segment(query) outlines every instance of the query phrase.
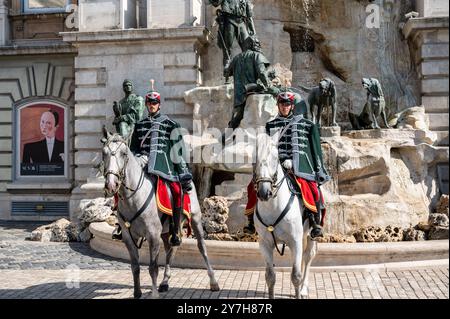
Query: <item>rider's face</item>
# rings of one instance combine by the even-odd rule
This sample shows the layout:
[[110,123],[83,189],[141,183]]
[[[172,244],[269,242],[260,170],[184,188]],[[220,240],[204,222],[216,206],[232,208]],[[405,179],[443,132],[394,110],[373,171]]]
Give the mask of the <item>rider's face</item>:
[[291,113],[293,105],[294,104],[288,103],[279,103],[278,106],[279,112],[283,117],[287,117]]
[[153,114],[157,112],[158,111],[160,107],[160,103],[154,102],[148,102],[146,103],[149,113]]

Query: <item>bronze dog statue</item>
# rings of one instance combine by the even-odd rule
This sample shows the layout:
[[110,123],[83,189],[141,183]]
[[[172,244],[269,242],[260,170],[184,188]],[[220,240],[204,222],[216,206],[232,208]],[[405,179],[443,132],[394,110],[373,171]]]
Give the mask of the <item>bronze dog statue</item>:
[[336,93],[336,89],[335,84],[330,78],[325,78],[320,81],[318,86],[313,88],[307,88],[300,85],[303,90],[310,93],[308,97],[308,101],[313,122],[321,127],[321,119],[323,110],[331,107],[332,111],[332,118],[331,123],[327,123],[328,125],[335,126],[339,126],[336,120],[337,112]]

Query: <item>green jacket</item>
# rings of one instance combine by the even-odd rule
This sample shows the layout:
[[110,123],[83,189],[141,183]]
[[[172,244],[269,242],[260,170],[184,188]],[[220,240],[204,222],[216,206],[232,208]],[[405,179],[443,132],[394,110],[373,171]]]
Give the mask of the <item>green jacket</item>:
[[247,91],[246,86],[250,84],[258,84],[263,90],[267,90],[272,85],[268,76],[267,68],[270,66],[270,63],[264,55],[260,52],[250,50],[246,50],[235,57],[233,59],[225,71],[226,75],[234,77],[234,106],[239,106],[245,104],[247,96]]
[[149,116],[136,124],[130,147],[131,151],[135,154],[148,156],[148,173],[157,175],[171,182],[183,182],[192,180],[192,176],[187,165],[182,153],[185,149],[185,147],[181,133],[178,131],[181,127],[178,123],[172,120],[167,115],[161,115],[159,112],[153,116]]
[[278,145],[279,157],[281,162],[289,159],[293,161],[293,167],[295,175],[310,181],[316,181],[320,185],[326,183],[330,178],[324,166],[318,126],[301,115],[297,116],[292,115],[288,117],[279,116],[266,124],[266,133],[272,136],[278,131],[282,132],[288,124],[289,127],[280,138]]

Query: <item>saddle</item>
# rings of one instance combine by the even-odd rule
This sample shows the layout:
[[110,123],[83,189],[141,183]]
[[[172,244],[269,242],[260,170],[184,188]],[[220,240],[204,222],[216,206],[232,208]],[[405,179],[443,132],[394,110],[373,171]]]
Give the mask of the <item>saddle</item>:
[[[322,214],[320,221],[321,226],[323,226],[326,212],[323,201],[323,198],[316,183],[308,181],[302,178],[297,177],[293,173],[285,171],[286,180],[291,193],[297,196],[300,203],[303,207],[303,220],[306,220],[308,217],[308,211],[315,214],[320,213]],[[317,202],[316,202],[315,198],[318,198]]]
[[[166,183],[159,177],[157,177],[156,184],[156,200],[159,213],[160,211],[163,215],[169,216],[173,215],[172,195],[170,189]],[[188,226],[188,237],[192,234],[191,223],[191,203],[189,194],[184,194],[183,201],[183,214],[186,218]],[[163,225],[166,218],[161,218]]]

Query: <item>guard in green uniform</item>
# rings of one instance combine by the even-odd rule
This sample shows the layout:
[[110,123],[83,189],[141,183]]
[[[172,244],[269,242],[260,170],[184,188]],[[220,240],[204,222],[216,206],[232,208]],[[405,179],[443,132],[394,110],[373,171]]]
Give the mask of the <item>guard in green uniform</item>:
[[149,174],[159,176],[168,186],[171,191],[173,206],[173,213],[170,232],[171,232],[171,237],[170,241],[173,246],[180,246],[181,242],[180,228],[180,224],[183,212],[183,194],[192,190],[192,175],[183,156],[183,152],[185,148],[179,124],[165,115],[161,114],[160,108],[161,102],[161,97],[159,93],[154,91],[148,93],[145,99],[148,110],[149,116],[136,124],[131,142],[130,149],[135,155],[138,161],[146,170]]
[[[294,110],[295,96],[292,92],[283,92],[277,98],[279,113],[278,117],[266,124],[266,133],[272,136],[278,132],[285,132],[280,137],[278,145],[279,160],[283,167],[294,175],[295,179],[299,179],[314,184],[314,188],[320,192],[318,187],[330,180],[330,178],[324,167],[323,162],[319,131],[318,127],[311,121],[305,118],[301,115],[295,116],[293,112]],[[322,218],[321,213],[324,208],[322,195],[318,194],[319,196],[314,204],[304,208],[309,212],[310,225],[312,226],[311,237],[315,238],[324,236],[320,225]],[[248,201],[245,213],[248,217],[249,224],[244,228],[244,232],[252,235],[255,231],[253,217],[257,196],[253,180],[248,187]]]

